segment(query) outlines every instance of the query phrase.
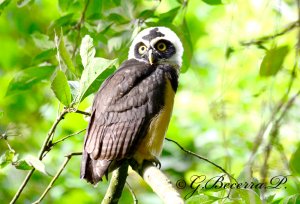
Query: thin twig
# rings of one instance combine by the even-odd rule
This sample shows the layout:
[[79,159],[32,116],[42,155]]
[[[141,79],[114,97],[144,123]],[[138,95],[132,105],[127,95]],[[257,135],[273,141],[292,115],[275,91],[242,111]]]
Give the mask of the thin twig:
[[[176,144],[180,149],[186,153],[196,157],[209,163],[221,170],[222,172],[226,174],[230,181],[233,180],[237,183],[239,182],[232,176],[223,168],[217,164],[204,157],[201,156],[189,150],[187,150],[184,148],[177,142],[171,139],[167,138],[164,138],[168,141],[170,141]],[[229,198],[231,193],[232,189],[229,189],[227,196],[224,198]]]
[[281,122],[283,118],[287,113],[290,108],[291,108],[294,103],[296,99],[300,94],[300,90],[298,90],[298,92],[287,102],[285,107],[284,108],[284,109],[281,114],[277,120],[278,121],[277,123]]
[[42,160],[43,156],[43,155],[47,150],[48,152],[48,146],[51,138],[56,129],[56,128],[60,121],[64,119],[65,115],[70,111],[68,109],[64,108],[60,115],[58,117],[48,133],[48,134],[45,140],[38,156],[39,160]]
[[75,113],[77,113],[82,114],[87,116],[91,116],[91,113],[82,111],[80,110],[76,110]]
[[128,182],[126,180],[126,184],[132,196],[133,200],[133,202],[134,204],[138,204],[138,200],[133,190]]
[[125,160],[121,166],[117,169],[113,171],[109,186],[107,190],[103,200],[102,200],[101,204],[117,204],[122,194],[123,190],[128,174],[128,168],[129,164],[127,160]]
[[[278,137],[278,133],[280,128],[280,123],[292,106],[294,102],[299,95],[300,93],[300,89],[286,104],[283,110],[280,115],[276,120],[270,131],[270,138],[267,145],[266,144],[265,152],[265,156],[263,165],[261,169],[261,172],[262,182],[266,182],[268,173],[268,161],[270,157],[271,152],[273,147],[272,145],[274,144]],[[265,190],[262,189],[262,194],[264,194]]]
[[[286,93],[283,95],[282,100],[282,104],[284,104],[285,105],[283,110],[278,118],[271,118],[270,122],[271,121],[274,122],[272,127],[271,125],[271,129],[270,131],[268,144],[266,145],[265,152],[265,156],[263,165],[261,169],[261,173],[262,181],[265,182],[267,178],[268,170],[268,161],[272,150],[272,146],[277,139],[278,138],[278,134],[280,127],[280,123],[281,121],[287,113],[290,108],[291,108],[293,103],[300,93],[300,91],[298,91],[287,103],[283,103],[288,97],[294,83],[295,78],[296,70],[298,66],[298,60],[300,48],[300,38],[299,40],[300,35],[300,31],[298,28],[298,36],[297,45],[295,51],[295,59],[293,68],[292,72],[287,89]],[[298,26],[300,23],[300,0],[295,0],[297,4],[298,14],[298,19],[296,23],[297,23]],[[265,191],[266,190],[262,190],[262,196],[264,195]]]
[[80,35],[81,27],[84,22],[85,18],[85,16],[90,0],[86,0],[86,3],[81,15],[80,21],[77,23],[75,27],[78,33],[77,32],[77,36],[74,49],[72,54],[72,58],[74,58],[75,55],[79,45]]
[[[45,139],[42,147],[39,153],[38,158],[40,160],[42,160],[45,152],[48,151],[48,146],[50,139],[55,131],[56,128],[60,121],[64,119],[64,117],[69,111],[68,109],[64,109],[58,117],[52,126],[48,133],[46,138]],[[11,201],[10,204],[14,204],[17,200],[23,191],[25,187],[30,179],[35,169],[33,168],[34,169],[30,170],[26,177]]]
[[65,156],[66,158],[62,165],[61,166],[58,170],[55,176],[54,176],[49,184],[43,193],[37,201],[33,202],[33,204],[37,204],[40,203],[51,189],[53,186],[55,182],[59,177],[72,157],[73,156],[82,155],[82,152],[76,152]]
[[32,168],[26,176],[23,182],[13,198],[10,203],[10,204],[14,204],[17,200],[27,184],[35,170],[35,168],[33,168],[33,170]]
[[186,153],[196,157],[207,162],[211,164],[219,169],[228,176],[230,180],[232,179],[237,182],[235,178],[229,174],[226,170],[217,164],[204,157],[201,156],[189,150],[187,150],[184,148],[177,142],[171,139],[167,138],[164,138],[168,141],[175,143],[180,149]]
[[243,41],[239,43],[244,46],[255,45],[259,45],[265,42],[273,39],[283,35],[289,32],[298,27],[299,27],[299,22],[297,21],[290,24],[280,32],[276,33],[276,34],[264,36],[257,39],[256,39],[249,41]]
[[85,129],[87,128],[83,129],[79,131],[72,134],[66,136],[56,141],[51,143],[50,146],[52,147],[56,145],[61,142],[62,142],[71,137],[79,134],[87,130]]
[[262,124],[256,136],[254,141],[254,145],[252,149],[250,157],[248,161],[249,166],[252,166],[253,163],[255,158],[256,153],[258,150],[258,149],[262,143],[263,139],[263,137],[269,128],[274,122],[276,119],[277,114],[281,111],[284,106],[287,99],[290,93],[292,87],[294,83],[296,72],[297,66],[298,68],[297,61],[298,59],[300,46],[298,45],[296,50],[294,66],[292,71],[287,89],[287,90],[283,95],[276,106],[272,112],[272,113],[267,122]]

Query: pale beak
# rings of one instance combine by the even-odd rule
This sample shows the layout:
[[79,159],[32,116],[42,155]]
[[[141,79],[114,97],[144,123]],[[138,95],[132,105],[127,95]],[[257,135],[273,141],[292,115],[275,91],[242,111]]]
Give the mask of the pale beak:
[[153,52],[151,48],[148,53],[148,59],[150,64],[152,65],[153,64],[154,56],[153,58],[153,53],[151,52]]

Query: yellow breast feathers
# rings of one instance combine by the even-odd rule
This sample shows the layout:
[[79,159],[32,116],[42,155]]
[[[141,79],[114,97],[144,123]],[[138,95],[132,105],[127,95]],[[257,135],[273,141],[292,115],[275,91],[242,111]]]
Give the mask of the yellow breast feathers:
[[173,90],[170,82],[169,79],[166,79],[165,98],[164,102],[165,100],[164,106],[157,115],[152,121],[151,123],[147,134],[139,146],[137,151],[134,156],[134,159],[140,164],[142,164],[143,160],[147,160],[152,161],[156,160],[156,157],[160,156],[160,155],[162,151],[163,143],[165,136],[170,120],[173,108],[175,92]]

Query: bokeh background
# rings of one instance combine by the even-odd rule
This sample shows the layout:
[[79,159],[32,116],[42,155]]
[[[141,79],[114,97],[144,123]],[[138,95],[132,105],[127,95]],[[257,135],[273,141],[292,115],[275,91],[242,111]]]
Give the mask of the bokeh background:
[[[240,182],[265,182],[269,184],[272,177],[280,175],[288,175],[288,181],[279,189],[250,189],[233,191],[230,198],[223,198],[228,194],[228,190],[221,189],[213,190],[197,189],[187,203],[264,203],[300,203],[300,184],[299,180],[300,156],[299,134],[300,130],[299,93],[300,86],[298,61],[299,27],[299,2],[294,0],[197,0],[177,0],[145,1],[113,0],[109,1],[93,0],[23,0],[16,1],[0,0],[0,156],[0,203],[9,203],[29,171],[16,168],[19,161],[28,161],[24,158],[37,156],[48,131],[63,107],[51,89],[53,74],[42,77],[32,72],[22,81],[25,69],[32,67],[51,66],[64,72],[69,81],[78,81],[83,69],[79,52],[81,40],[87,34],[91,36],[96,50],[96,56],[109,59],[118,59],[117,65],[126,59],[130,42],[138,30],[149,26],[162,25],[170,27],[177,32],[184,44],[185,49],[184,64],[180,78],[180,85],[175,101],[173,116],[168,130],[167,137],[176,141],[186,149],[197,153],[222,167]],[[108,184],[107,180],[94,187],[79,179],[80,156],[75,156],[70,161],[57,181],[42,203],[98,203],[104,197]],[[172,142],[165,141],[163,153],[161,157],[162,169],[175,185],[179,179],[185,179],[187,187],[179,190],[183,197],[193,191],[196,186],[190,186],[192,175],[205,175],[209,178],[224,174],[220,169],[205,161],[185,153]],[[84,132],[66,140],[52,148],[42,162],[49,175],[36,170],[17,203],[31,203],[38,199],[64,160],[67,154],[81,151]],[[54,141],[86,128],[88,119],[81,114],[69,113],[58,126],[54,136]],[[128,181],[140,203],[162,203],[138,175],[130,170]],[[76,70],[76,74],[69,71],[67,65],[58,57],[56,36],[63,36],[65,47],[70,56]],[[79,110],[88,111],[93,99],[93,94],[83,100],[79,105]],[[133,199],[129,189],[125,187],[120,203],[132,203]],[[23,82],[12,87],[12,83],[19,80]]]

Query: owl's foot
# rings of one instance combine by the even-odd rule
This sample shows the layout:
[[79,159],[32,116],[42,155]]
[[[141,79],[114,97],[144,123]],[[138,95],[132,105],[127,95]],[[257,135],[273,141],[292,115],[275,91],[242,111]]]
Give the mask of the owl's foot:
[[151,162],[158,168],[160,169],[161,167],[161,163],[158,159],[157,157],[153,157],[153,160],[148,160]]

